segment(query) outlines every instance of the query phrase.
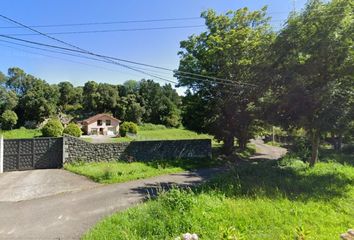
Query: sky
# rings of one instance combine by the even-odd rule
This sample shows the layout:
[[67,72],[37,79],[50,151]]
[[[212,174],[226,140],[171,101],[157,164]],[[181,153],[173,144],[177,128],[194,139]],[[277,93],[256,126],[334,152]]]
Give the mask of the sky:
[[[178,68],[179,58],[177,54],[180,49],[180,41],[187,39],[189,35],[201,33],[205,28],[203,19],[199,18],[201,12],[211,8],[220,13],[245,7],[253,10],[258,10],[267,4],[269,16],[272,17],[271,23],[275,29],[279,29],[288,15],[295,8],[298,12],[304,5],[306,0],[252,0],[151,0],[147,1],[139,0],[120,1],[116,0],[104,0],[99,1],[91,0],[64,0],[58,1],[38,0],[24,1],[2,0],[0,14],[30,26],[42,25],[107,22],[186,18],[194,18],[188,20],[141,22],[98,25],[55,27],[34,27],[39,31],[47,33],[54,32],[130,29],[174,27],[170,29],[135,31],[125,31],[59,35],[52,36],[91,52],[172,69]],[[86,59],[49,52],[17,45],[2,41],[7,39],[0,37],[0,71],[6,74],[9,67],[20,67],[28,73],[45,80],[50,83],[57,83],[63,81],[69,81],[76,86],[81,85],[90,80],[115,84],[121,84],[127,80],[132,79],[139,80],[143,78],[151,78],[164,85],[165,81],[115,65]],[[0,18],[0,35],[33,33],[29,30],[21,28],[7,28],[17,26]],[[65,47],[67,46],[41,36],[25,35],[16,35],[17,38]],[[175,81],[171,72],[158,72],[158,74]],[[179,94],[185,89],[178,89]]]

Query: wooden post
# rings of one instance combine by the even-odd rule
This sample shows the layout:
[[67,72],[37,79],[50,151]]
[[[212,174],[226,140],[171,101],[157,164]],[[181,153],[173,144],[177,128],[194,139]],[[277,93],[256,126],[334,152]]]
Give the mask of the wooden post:
[[275,140],[275,133],[274,126],[272,126],[272,142],[274,146]]
[[4,142],[2,134],[0,137],[0,173],[3,173],[3,169],[4,153]]

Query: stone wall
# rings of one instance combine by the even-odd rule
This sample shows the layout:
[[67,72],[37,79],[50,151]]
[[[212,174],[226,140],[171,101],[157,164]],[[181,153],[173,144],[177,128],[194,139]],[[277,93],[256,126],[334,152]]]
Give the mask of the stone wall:
[[142,161],[185,158],[211,158],[211,139],[181,140],[146,141],[137,141],[122,143],[92,143],[86,142],[80,139],[69,136],[64,136],[64,162],[71,162],[80,160],[89,162],[96,161],[125,160]]

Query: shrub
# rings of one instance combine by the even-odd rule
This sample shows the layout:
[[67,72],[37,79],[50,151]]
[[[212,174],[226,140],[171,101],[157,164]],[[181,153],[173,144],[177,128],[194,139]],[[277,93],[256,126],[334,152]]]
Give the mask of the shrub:
[[120,135],[123,137],[125,137],[127,133],[137,134],[138,128],[138,127],[135,123],[131,122],[127,122],[127,121],[123,123],[120,127],[119,132],[120,130]]
[[18,118],[17,114],[13,111],[9,110],[5,110],[1,116],[0,121],[1,119],[1,127],[6,130],[11,130],[17,123]]
[[50,119],[44,126],[41,130],[44,137],[57,137],[62,136],[64,128],[63,127],[61,123],[58,119]]
[[295,137],[293,141],[293,146],[292,151],[299,157],[304,161],[307,161],[311,156],[311,144],[308,138],[304,137]]
[[71,124],[68,124],[66,128],[64,129],[63,133],[69,135],[76,137],[80,137],[82,134],[82,132],[80,128],[77,124],[73,123],[69,123]]

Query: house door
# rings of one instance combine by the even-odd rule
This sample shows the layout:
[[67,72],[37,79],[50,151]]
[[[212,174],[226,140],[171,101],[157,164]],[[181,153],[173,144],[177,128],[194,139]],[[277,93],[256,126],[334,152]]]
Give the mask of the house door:
[[102,135],[104,134],[104,128],[100,128],[99,130],[99,134]]

